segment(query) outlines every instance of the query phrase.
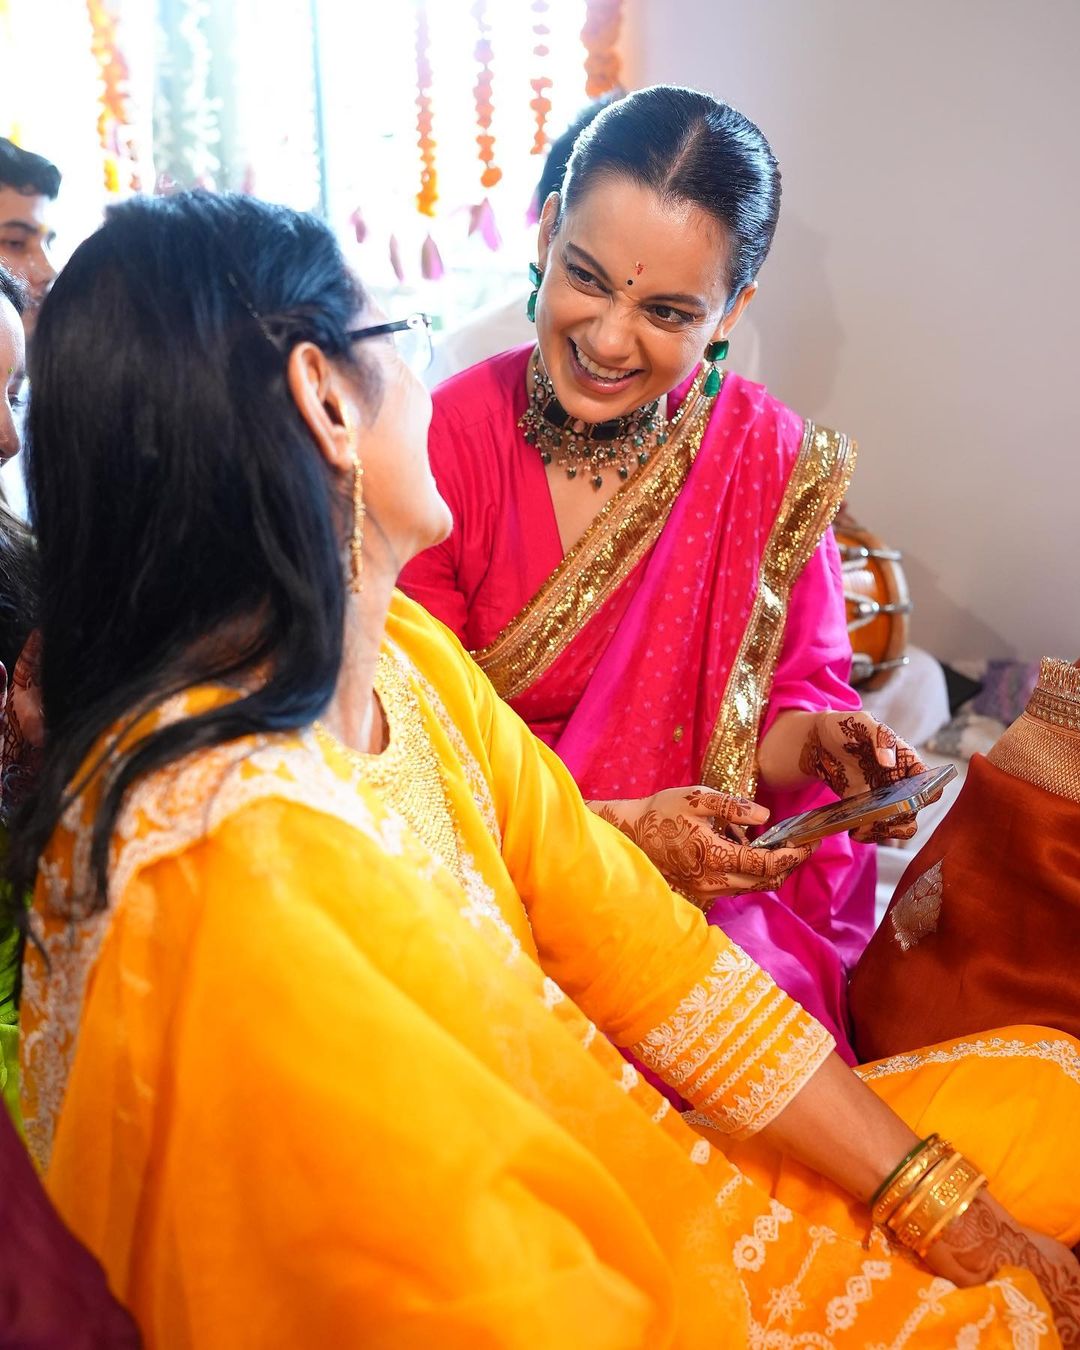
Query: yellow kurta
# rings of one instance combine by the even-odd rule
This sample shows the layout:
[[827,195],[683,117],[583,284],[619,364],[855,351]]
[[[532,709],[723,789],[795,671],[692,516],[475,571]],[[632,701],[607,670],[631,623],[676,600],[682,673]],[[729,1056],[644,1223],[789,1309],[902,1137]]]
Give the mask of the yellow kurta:
[[[861,1246],[865,1215],[745,1139],[779,1111],[829,1051],[829,1037],[690,905],[673,896],[641,853],[585,807],[565,770],[497,697],[454,640],[420,609],[395,598],[384,659],[392,754],[401,755],[409,721],[393,692],[403,687],[434,753],[454,828],[412,827],[386,803],[415,786],[398,774],[387,786],[323,733],[261,737],[197,755],[131,792],[113,839],[109,912],[64,921],[86,867],[85,803],[56,834],[44,859],[35,912],[52,971],[28,948],[24,998],[24,1109],[29,1137],[63,1217],[103,1262],[114,1290],[134,1311],[150,1347],[384,1346],[401,1347],[861,1346],[1057,1344],[1040,1292],[1026,1271],[1003,1272],[994,1285],[961,1291],[890,1255],[879,1237]],[[1054,1183],[1030,1161],[1029,1219],[1078,1189],[1067,1146],[1080,1098],[1080,1056],[1067,1038],[1015,1031],[1015,1052],[992,1061],[988,1085],[996,1097],[1019,1081],[1039,1099],[1040,1122],[1016,1147],[1052,1161]],[[977,1117],[984,1061],[970,1057],[881,1073],[913,1094],[910,1115],[966,1074],[963,1110],[946,1100],[940,1130]],[[698,1129],[690,1127],[611,1047],[608,1035],[656,1067],[695,1104]],[[724,1155],[741,1148],[748,1168],[804,1201],[806,1217],[773,1198]],[[167,718],[228,695],[201,690],[162,709]]]

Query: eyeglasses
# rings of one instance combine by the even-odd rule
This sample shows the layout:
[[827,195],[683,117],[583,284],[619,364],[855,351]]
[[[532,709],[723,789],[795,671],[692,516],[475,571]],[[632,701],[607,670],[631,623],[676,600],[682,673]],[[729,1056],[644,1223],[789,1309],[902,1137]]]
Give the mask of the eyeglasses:
[[352,342],[383,336],[391,336],[401,357],[413,372],[419,375],[424,373],[430,366],[433,356],[431,316],[423,313],[415,313],[404,319],[349,331],[347,335]]

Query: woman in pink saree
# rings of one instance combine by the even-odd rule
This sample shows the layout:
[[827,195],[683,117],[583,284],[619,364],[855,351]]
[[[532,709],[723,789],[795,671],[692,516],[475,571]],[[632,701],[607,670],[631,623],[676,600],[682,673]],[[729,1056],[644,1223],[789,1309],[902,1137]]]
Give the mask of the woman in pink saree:
[[865,714],[848,682],[850,663],[838,554],[829,526],[847,488],[856,454],[849,438],[804,420],[756,385],[717,368],[770,244],[779,203],[779,172],[762,134],[734,110],[693,91],[661,87],[638,92],[606,109],[577,142],[561,195],[548,198],[542,219],[535,315],[539,345],[506,352],[453,378],[435,392],[430,444],[433,471],[456,520],[451,537],[407,566],[401,586],[458,634],[503,696],[567,764],[591,805],[634,837],[668,877],[832,1031],[849,1061],[845,981],[873,929],[872,853],[844,835],[825,840],[815,852],[744,848],[740,826],[762,823],[766,809],[777,819],[921,768],[910,749]]

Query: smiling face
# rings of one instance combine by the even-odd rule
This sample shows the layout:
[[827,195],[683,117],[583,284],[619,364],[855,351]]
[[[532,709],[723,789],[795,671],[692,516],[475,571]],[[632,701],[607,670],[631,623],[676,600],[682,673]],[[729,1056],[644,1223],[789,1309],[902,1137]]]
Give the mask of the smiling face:
[[571,415],[593,423],[621,416],[662,396],[685,379],[702,357],[705,344],[730,332],[754,290],[749,286],[726,315],[728,240],[722,226],[697,206],[683,201],[669,201],[623,177],[599,179],[555,226],[558,198],[549,198],[542,218],[539,262],[544,275],[536,310],[537,336],[543,360],[560,402]]

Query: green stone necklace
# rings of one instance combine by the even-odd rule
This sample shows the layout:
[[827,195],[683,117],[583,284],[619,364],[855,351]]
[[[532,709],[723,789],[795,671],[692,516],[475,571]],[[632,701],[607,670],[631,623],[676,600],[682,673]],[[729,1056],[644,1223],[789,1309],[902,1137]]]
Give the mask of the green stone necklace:
[[594,489],[602,487],[604,471],[614,470],[622,481],[628,480],[632,464],[644,466],[654,450],[664,445],[668,440],[667,419],[657,400],[622,417],[592,424],[571,417],[558,400],[551,380],[543,366],[537,349],[532,360],[532,387],[529,405],[517,424],[527,443],[536,447],[545,466],[554,462],[572,479],[587,474]]

